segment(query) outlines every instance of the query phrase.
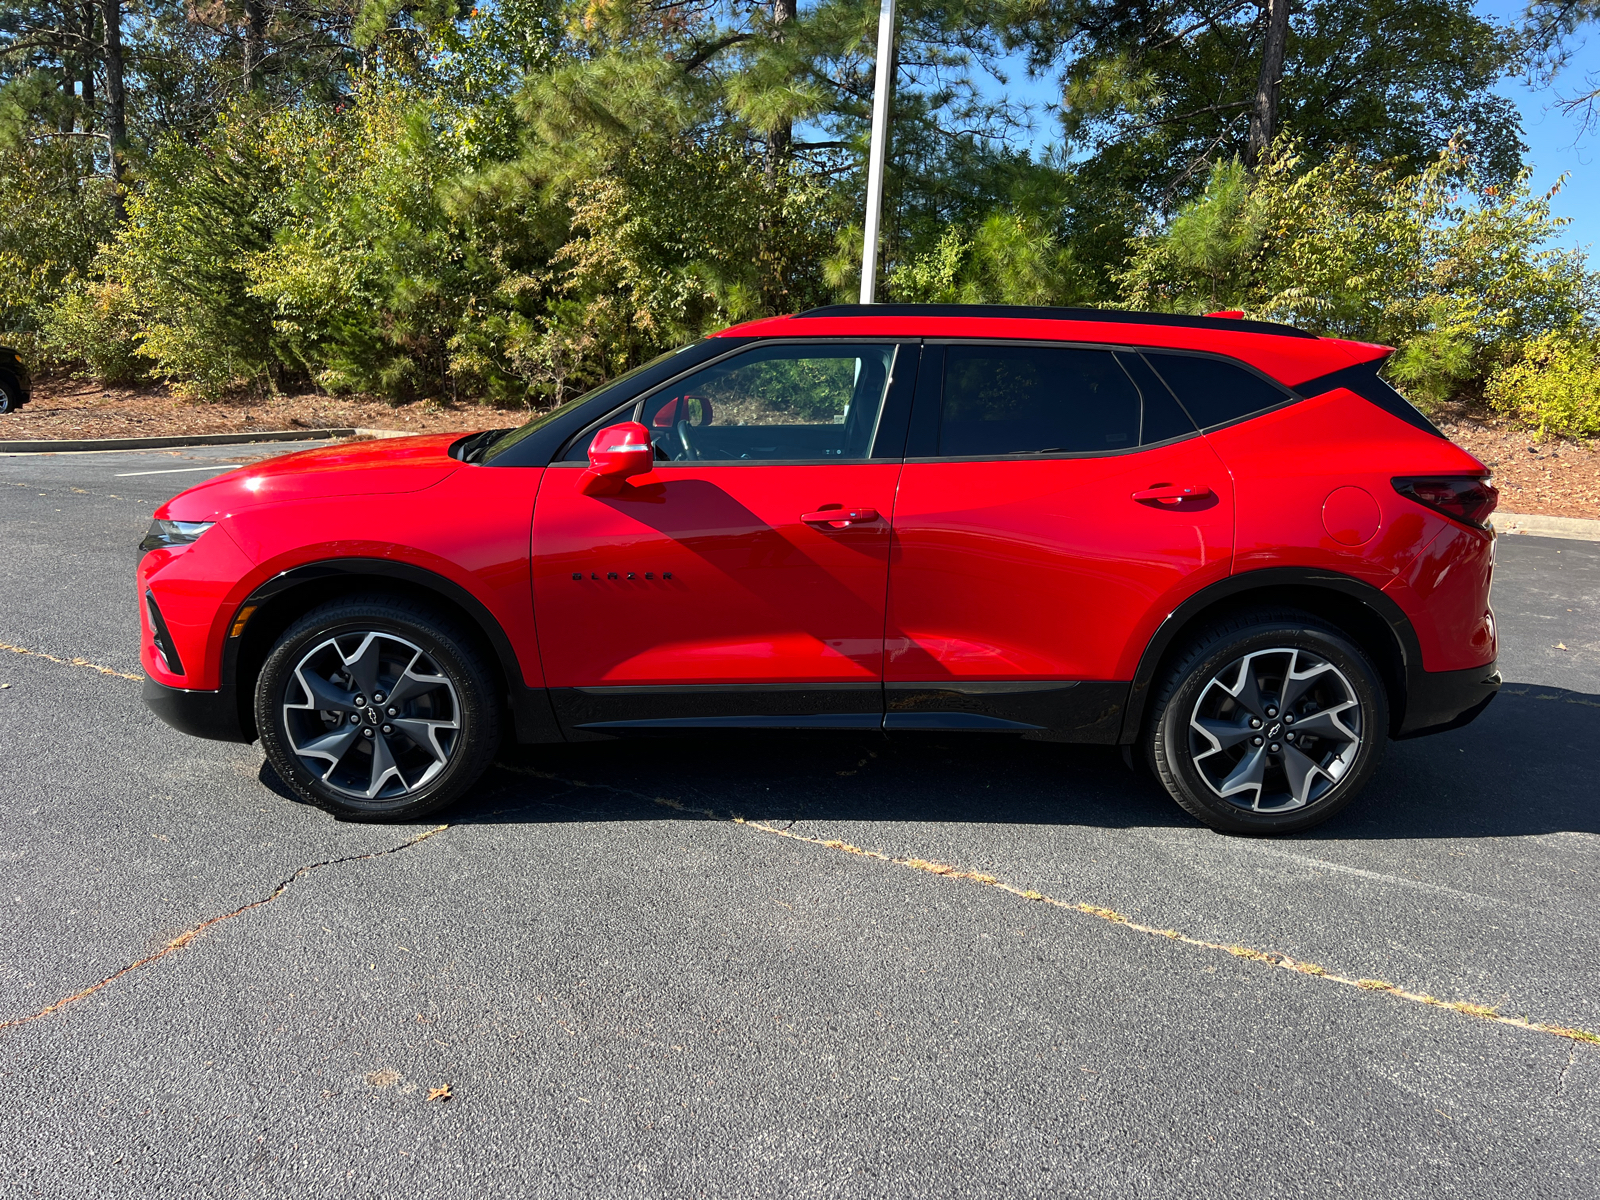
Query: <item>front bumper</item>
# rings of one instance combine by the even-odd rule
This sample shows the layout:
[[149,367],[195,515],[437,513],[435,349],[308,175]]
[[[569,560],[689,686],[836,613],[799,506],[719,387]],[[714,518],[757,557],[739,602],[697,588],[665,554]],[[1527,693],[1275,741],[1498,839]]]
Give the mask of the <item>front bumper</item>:
[[1501,684],[1501,676],[1494,661],[1484,666],[1446,672],[1411,671],[1407,680],[1407,699],[1404,722],[1394,736],[1399,739],[1428,735],[1462,727],[1476,719],[1493,700]]
[[246,743],[254,741],[241,727],[237,705],[220,691],[172,688],[147,677],[143,686],[142,697],[148,707],[166,724],[185,734],[213,740]]

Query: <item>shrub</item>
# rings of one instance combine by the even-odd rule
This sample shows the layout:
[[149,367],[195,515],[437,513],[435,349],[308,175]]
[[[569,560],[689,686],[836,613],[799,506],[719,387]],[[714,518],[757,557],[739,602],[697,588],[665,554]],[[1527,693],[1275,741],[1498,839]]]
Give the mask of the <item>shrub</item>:
[[1062,304],[1078,299],[1082,289],[1074,274],[1071,254],[1037,216],[1001,210],[990,213],[969,232],[958,225],[947,226],[933,249],[912,258],[890,272],[887,289],[896,300],[924,303]]
[[95,179],[92,153],[74,140],[13,143],[0,136],[0,342],[14,346],[36,365],[47,366],[76,360],[76,353],[42,345],[41,337],[52,303],[86,275],[99,243],[111,237],[113,218],[109,192],[103,181]]
[[117,282],[103,282],[93,285],[76,287],[60,296],[44,313],[39,336],[40,350],[52,361],[82,363],[90,376],[105,386],[137,381],[149,363],[139,355],[142,318],[128,290]]
[[1600,436],[1600,341],[1592,331],[1548,333],[1526,344],[1520,359],[1495,370],[1489,379],[1485,395],[1494,409],[1545,433],[1582,437]]

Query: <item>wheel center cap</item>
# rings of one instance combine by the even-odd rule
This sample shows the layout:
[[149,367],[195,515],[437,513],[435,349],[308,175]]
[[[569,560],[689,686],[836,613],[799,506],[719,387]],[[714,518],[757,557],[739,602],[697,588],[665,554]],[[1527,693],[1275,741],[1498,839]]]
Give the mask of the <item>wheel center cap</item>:
[[381,718],[377,709],[368,707],[365,711],[366,720],[373,725],[379,725]]
[[1279,737],[1283,729],[1283,725],[1279,722],[1274,722],[1267,731],[1267,736],[1271,738],[1275,738]]

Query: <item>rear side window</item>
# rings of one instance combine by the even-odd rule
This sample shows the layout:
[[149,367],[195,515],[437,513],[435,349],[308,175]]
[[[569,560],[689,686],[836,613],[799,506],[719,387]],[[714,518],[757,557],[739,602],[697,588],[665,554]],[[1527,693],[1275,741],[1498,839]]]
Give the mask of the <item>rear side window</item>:
[[1173,391],[1197,426],[1207,429],[1246,417],[1283,403],[1292,398],[1283,389],[1243,367],[1217,359],[1197,356],[1146,352],[1146,359]]
[[985,457],[1021,454],[1088,453],[1126,450],[1195,431],[1164,388],[1134,355],[1133,372],[1110,350],[1059,347],[951,345],[947,347],[938,452],[941,457]]

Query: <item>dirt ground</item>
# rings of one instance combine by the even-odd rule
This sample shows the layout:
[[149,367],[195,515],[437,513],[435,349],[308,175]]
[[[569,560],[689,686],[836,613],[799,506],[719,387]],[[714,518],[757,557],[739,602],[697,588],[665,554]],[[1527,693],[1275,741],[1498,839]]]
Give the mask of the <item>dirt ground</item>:
[[[426,402],[398,407],[370,399],[316,395],[285,396],[266,401],[193,403],[177,399],[161,388],[103,388],[73,381],[40,381],[29,404],[17,413],[0,415],[0,440],[128,437],[340,427],[372,428],[417,433],[464,431],[521,424],[532,414],[527,409],[503,410],[470,403]],[[1513,513],[1600,518],[1600,450],[1595,443],[1542,438],[1500,422],[1455,413],[1443,427],[1445,433],[1491,468],[1501,492],[1500,508]]]
[[73,381],[38,381],[30,402],[17,412],[0,416],[0,440],[139,437],[343,427],[384,429],[418,433],[465,431],[523,424],[532,414],[528,409],[505,411],[476,404],[433,401],[397,406],[369,398],[310,395],[281,396],[268,400],[187,402],[158,387],[109,388]]

